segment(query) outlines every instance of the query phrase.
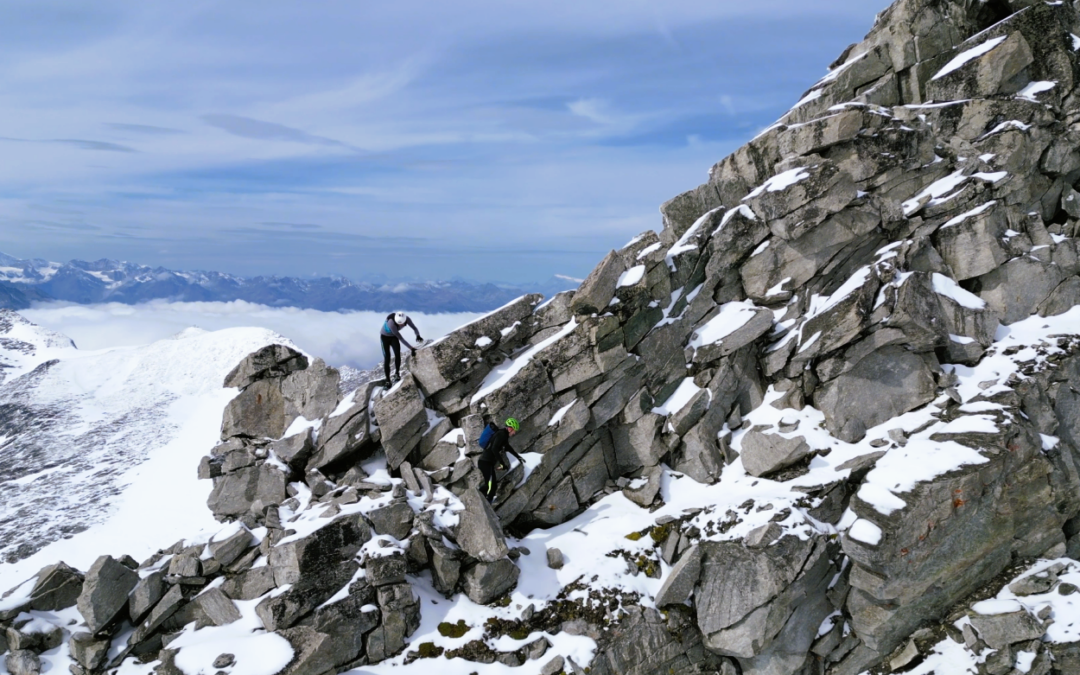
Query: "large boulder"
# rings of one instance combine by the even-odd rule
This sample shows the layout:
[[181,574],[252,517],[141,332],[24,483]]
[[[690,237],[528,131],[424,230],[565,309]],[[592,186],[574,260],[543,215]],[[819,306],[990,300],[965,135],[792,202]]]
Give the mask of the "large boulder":
[[282,392],[280,379],[267,379],[253,382],[227,404],[223,418],[221,437],[223,440],[238,436],[257,438],[279,438],[283,435],[292,419],[286,417],[286,403]]
[[485,498],[477,490],[467,490],[459,496],[466,509],[459,513],[456,534],[458,544],[464,552],[480,561],[491,563],[505,557],[509,551],[497,516]]
[[320,469],[358,453],[366,446],[371,445],[369,413],[370,398],[376,385],[370,382],[353,391],[338,407],[325,417],[319,434],[314,456],[307,462],[307,469]]
[[934,376],[925,359],[899,346],[887,346],[866,356],[856,365],[835,379],[821,385],[814,394],[814,403],[825,415],[827,429],[842,440],[853,443],[862,438],[869,428],[933,400],[937,390]]
[[376,400],[373,411],[381,433],[381,442],[391,469],[396,469],[416,446],[429,425],[428,412],[412,375],[406,375],[400,382]]
[[340,374],[336,369],[327,366],[323,360],[317,358],[305,369],[294,372],[286,376],[281,384],[282,394],[285,400],[285,417],[290,420],[300,417],[310,420],[322,419],[334,411],[340,398],[339,388]]
[[483,356],[487,350],[496,348],[504,339],[508,339],[513,328],[525,321],[543,297],[535,293],[521,297],[496,310],[457,329],[445,337],[419,349],[413,358],[410,369],[422,390],[428,395],[433,395],[474,374],[478,374],[481,378],[490,368]]
[[281,504],[286,498],[287,474],[277,465],[268,462],[255,466],[247,467],[214,479],[214,486],[207,502],[208,507],[216,516],[237,517],[249,513],[256,501],[261,502],[265,506]]
[[38,572],[37,579],[31,592],[30,605],[32,609],[40,611],[55,611],[65,609],[75,605],[82,590],[84,578],[82,573],[62,562],[59,562],[44,568]]
[[273,569],[276,585],[295,584],[308,575],[317,574],[322,570],[339,562],[351,559],[371,537],[371,530],[361,514],[352,514],[340,516],[314,532],[302,538],[282,541],[270,550],[269,563]]
[[223,384],[225,388],[237,388],[244,389],[256,381],[273,378],[280,378],[308,367],[308,359],[302,354],[289,346],[278,344],[273,344],[264,347],[246,356],[226,377]]
[[82,590],[77,600],[77,607],[91,633],[98,633],[122,616],[128,605],[128,596],[140,579],[136,573],[110,556],[104,555],[95,560],[86,574]]
[[583,315],[603,313],[614,296],[616,291],[616,285],[626,268],[624,259],[615,251],[611,251],[593,270],[586,278],[576,292],[571,303],[571,308],[574,314]]
[[811,454],[810,447],[802,436],[786,436],[775,433],[767,434],[757,429],[751,429],[742,437],[741,456],[744,467],[748,474],[759,477],[767,475],[798,462]]
[[468,598],[478,604],[487,604],[509,591],[515,586],[521,571],[507,557],[493,562],[476,562],[463,570],[461,576],[461,585]]
[[977,294],[986,302],[990,309],[999,315],[1002,322],[1008,324],[1024,319],[1036,312],[1040,304],[1044,302],[1065,278],[1065,274],[1058,265],[1037,260],[1027,256],[1020,256],[980,277],[977,281]]

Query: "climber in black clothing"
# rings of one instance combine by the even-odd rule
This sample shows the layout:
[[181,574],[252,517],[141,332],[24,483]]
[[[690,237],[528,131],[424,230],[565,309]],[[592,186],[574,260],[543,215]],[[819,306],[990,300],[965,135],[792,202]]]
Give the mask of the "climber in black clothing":
[[[400,331],[407,325],[413,329],[418,344],[424,341],[410,317],[403,312],[395,312],[387,316],[380,333],[384,362],[384,370],[388,386],[394,382],[400,380],[400,364],[401,360],[400,345],[403,341],[415,356],[416,348],[406,341]],[[391,381],[390,370],[390,353],[393,349],[395,360],[395,377]]]
[[494,428],[494,423],[490,424],[481,437],[480,442],[483,452],[478,462],[478,466],[482,475],[482,484],[478,487],[489,503],[493,502],[496,496],[496,468],[503,468],[504,462],[504,453],[508,452],[524,464],[524,458],[509,444],[509,438],[516,434],[520,428],[519,422],[512,417],[506,420],[502,428]]

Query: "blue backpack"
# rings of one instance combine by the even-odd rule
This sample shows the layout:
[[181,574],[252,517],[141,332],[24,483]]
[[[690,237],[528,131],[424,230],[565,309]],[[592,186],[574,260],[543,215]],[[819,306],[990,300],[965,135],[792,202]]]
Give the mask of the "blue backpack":
[[480,447],[486,450],[492,439],[497,429],[496,425],[492,422],[487,425],[483,431],[478,441]]

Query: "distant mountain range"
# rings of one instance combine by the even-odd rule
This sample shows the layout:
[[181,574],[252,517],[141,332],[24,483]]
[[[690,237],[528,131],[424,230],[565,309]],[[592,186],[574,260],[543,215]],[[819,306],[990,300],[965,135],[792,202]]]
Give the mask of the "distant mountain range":
[[37,259],[24,260],[0,253],[0,308],[25,309],[34,301],[58,300],[84,304],[111,302],[133,304],[161,299],[186,302],[239,300],[276,307],[299,307],[326,311],[349,310],[390,311],[396,309],[431,312],[474,312],[494,309],[525,293],[539,292],[547,296],[577,287],[579,280],[559,275],[544,283],[520,286],[505,284],[444,281],[385,283],[356,282],[340,277],[307,279],[273,276],[241,277],[217,272],[179,271],[105,259],[92,262],[77,260],[61,263]]

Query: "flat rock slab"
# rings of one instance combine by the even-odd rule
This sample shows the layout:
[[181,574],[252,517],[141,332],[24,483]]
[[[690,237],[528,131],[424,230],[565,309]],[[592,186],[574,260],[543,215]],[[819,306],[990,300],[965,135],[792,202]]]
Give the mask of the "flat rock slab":
[[1026,611],[1022,610],[1003,614],[989,615],[972,615],[971,624],[978,633],[979,637],[992,649],[1001,649],[1009,645],[1041,638],[1045,631],[1041,624]]
[[808,456],[812,451],[802,436],[787,437],[777,434],[767,434],[751,429],[743,436],[741,458],[748,474],[758,477],[764,476],[796,463]]

